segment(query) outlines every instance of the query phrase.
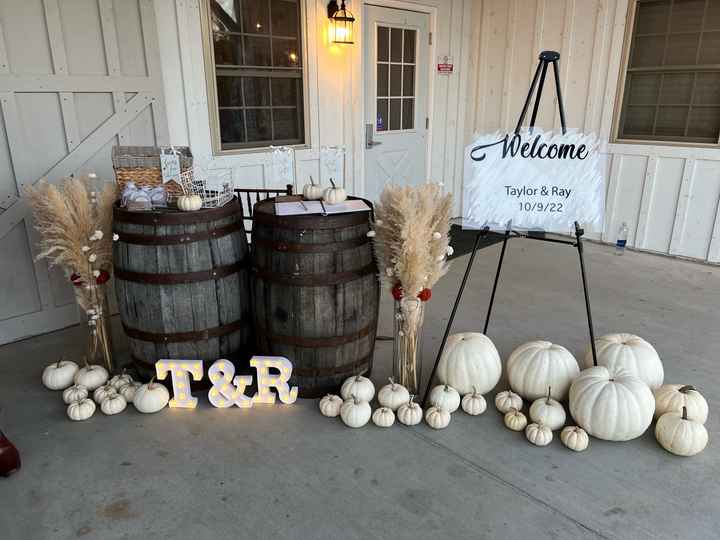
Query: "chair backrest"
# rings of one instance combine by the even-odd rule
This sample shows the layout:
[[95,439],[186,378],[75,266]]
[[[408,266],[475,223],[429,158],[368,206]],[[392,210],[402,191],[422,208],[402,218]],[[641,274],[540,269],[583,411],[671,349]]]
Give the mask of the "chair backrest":
[[293,184],[287,184],[285,189],[273,188],[269,189],[263,188],[236,188],[234,191],[241,205],[243,219],[245,223],[245,227],[248,234],[248,239],[250,242],[253,217],[253,208],[256,203],[272,197],[288,195],[293,195]]

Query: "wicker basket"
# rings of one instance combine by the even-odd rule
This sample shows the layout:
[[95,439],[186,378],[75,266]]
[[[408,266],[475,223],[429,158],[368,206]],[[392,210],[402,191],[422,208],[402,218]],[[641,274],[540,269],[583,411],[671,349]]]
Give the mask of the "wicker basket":
[[[160,158],[161,149],[157,147],[145,146],[113,146],[112,151],[112,162],[120,192],[124,190],[126,184],[131,181],[138,187],[155,187],[163,185]],[[193,158],[189,147],[174,147],[180,154],[180,168],[182,172],[192,168]],[[181,185],[171,180],[164,185],[170,197],[181,195],[183,191]]]

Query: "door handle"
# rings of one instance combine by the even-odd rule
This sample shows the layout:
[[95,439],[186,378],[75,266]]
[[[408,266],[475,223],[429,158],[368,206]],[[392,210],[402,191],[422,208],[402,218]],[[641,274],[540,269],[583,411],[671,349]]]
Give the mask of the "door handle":
[[366,149],[370,149],[374,147],[383,144],[373,140],[373,127],[374,127],[372,123],[367,123],[365,126]]

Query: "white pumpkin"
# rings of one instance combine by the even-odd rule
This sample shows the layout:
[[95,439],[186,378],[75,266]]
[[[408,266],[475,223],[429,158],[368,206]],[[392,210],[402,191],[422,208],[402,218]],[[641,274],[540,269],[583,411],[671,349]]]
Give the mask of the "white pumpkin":
[[128,403],[133,403],[135,394],[137,390],[141,385],[141,383],[133,381],[120,387],[118,390],[118,394],[122,396],[126,401]]
[[323,198],[324,188],[320,185],[314,183],[312,177],[310,177],[310,183],[303,186],[303,197],[307,200],[319,200]]
[[117,395],[117,390],[113,386],[108,383],[104,385],[97,388],[93,393],[93,399],[97,404],[101,404],[104,400],[113,395]]
[[163,385],[155,382],[153,377],[149,383],[141,385],[136,391],[134,396],[133,403],[134,407],[141,413],[154,413],[160,411],[166,406],[169,400],[169,392]]
[[429,397],[429,402],[430,404],[443,409],[450,413],[454,412],[459,408],[461,400],[460,396],[457,390],[447,384],[435,386],[431,391]]
[[382,407],[383,406],[395,411],[410,399],[409,391],[402,385],[395,383],[392,378],[389,378],[390,384],[383,386],[378,393],[378,401]]
[[74,421],[82,421],[91,417],[94,413],[96,409],[96,405],[91,399],[86,398],[81,400],[70,403],[67,409],[67,416]]
[[[621,368],[633,375],[637,376],[653,389],[660,387],[664,379],[664,371],[662,363],[658,354],[653,346],[642,338],[632,334],[624,333],[616,333],[603,336],[595,340],[598,365],[602,365],[611,369],[616,368]],[[592,351],[589,346],[584,359],[584,367],[593,367]]]
[[559,345],[546,341],[533,341],[524,344],[514,350],[508,359],[506,368],[510,386],[514,392],[529,400],[534,400],[545,395],[548,387],[552,387],[552,397],[558,400],[566,399],[570,385],[580,371],[576,359],[567,349]]
[[117,414],[123,411],[127,407],[127,402],[124,397],[117,393],[110,395],[103,400],[100,405],[101,410],[104,414],[108,415],[112,415]]
[[564,408],[561,403],[556,400],[551,398],[551,390],[549,387],[547,397],[540,398],[534,401],[530,408],[529,413],[530,419],[534,422],[546,425],[553,431],[561,428],[565,424],[566,418],[566,414]]
[[577,426],[567,426],[561,431],[560,438],[562,443],[568,448],[576,452],[584,451],[589,445],[589,437],[586,431]]
[[129,383],[133,382],[132,376],[128,374],[123,371],[123,373],[118,375],[113,376],[109,381],[110,386],[111,385],[117,390]]
[[423,415],[422,407],[414,402],[414,396],[411,395],[408,403],[404,404],[398,409],[397,414],[398,421],[403,424],[409,426],[413,426],[418,424],[422,421]]
[[582,371],[571,387],[569,395],[570,412],[576,423],[594,437],[612,441],[624,441],[633,439],[643,434],[652,422],[655,405],[653,395],[648,385],[638,378],[619,368],[611,370],[604,366],[597,366]]
[[355,428],[361,427],[367,424],[371,417],[372,412],[369,404],[367,401],[361,400],[356,396],[352,395],[349,399],[345,401],[341,407],[340,415],[342,420],[348,427]]
[[438,406],[432,406],[426,410],[425,417],[426,422],[432,429],[444,429],[449,425],[451,418],[450,412]]
[[347,198],[347,194],[345,190],[341,187],[337,187],[332,178],[330,180],[332,187],[326,189],[323,196],[324,201],[330,204],[338,204],[344,202]]
[[186,212],[195,211],[199,210],[202,206],[203,200],[201,196],[196,194],[190,195],[183,195],[177,198],[177,206],[179,210]]
[[707,402],[700,392],[690,385],[670,384],[664,384],[653,391],[655,399],[655,417],[656,419],[667,412],[680,412],[683,406],[687,408],[687,414],[688,418],[700,423],[705,424],[709,411]]
[[507,428],[514,431],[523,431],[527,425],[527,419],[525,415],[520,411],[512,407],[504,416],[504,423]]
[[372,416],[372,420],[375,425],[379,427],[389,427],[393,425],[395,420],[395,415],[392,409],[388,407],[380,407],[373,412]]
[[495,398],[495,405],[498,411],[504,414],[508,412],[512,409],[521,410],[523,407],[523,402],[522,397],[510,390],[498,392]]
[[657,440],[662,447],[675,455],[688,457],[700,453],[707,445],[709,439],[707,430],[703,424],[690,419],[687,414],[687,408],[683,407],[681,412],[674,411],[663,414],[656,423],[655,434]]
[[361,375],[356,375],[345,380],[341,387],[340,393],[343,400],[348,401],[353,395],[360,401],[370,402],[373,398],[375,393],[375,389],[371,380]]
[[333,394],[328,394],[319,401],[319,408],[322,415],[328,417],[336,417],[340,414],[340,410],[343,403],[343,399],[338,396]]
[[88,397],[88,391],[86,387],[79,385],[73,385],[63,391],[63,400],[65,404],[69,404],[76,401],[79,401]]
[[42,382],[45,387],[52,390],[60,390],[65,389],[73,384],[74,377],[78,369],[78,365],[74,362],[61,359],[56,363],[50,364],[43,370],[42,377]]
[[86,363],[85,367],[81,368],[75,373],[74,380],[74,384],[85,386],[89,391],[93,391],[106,383],[108,379],[108,372],[103,366],[97,365],[89,365]]
[[448,338],[439,362],[436,374],[439,382],[450,385],[464,395],[472,392],[474,386],[479,394],[489,393],[497,384],[500,379],[502,371],[502,364],[498,351],[490,339],[482,333],[468,332],[455,334]]
[[549,427],[542,424],[532,423],[525,428],[525,434],[528,441],[537,446],[547,446],[552,441],[553,437],[552,431]]
[[485,398],[473,388],[473,393],[467,394],[462,398],[461,405],[462,409],[468,414],[475,416],[484,413],[486,410],[487,406]]

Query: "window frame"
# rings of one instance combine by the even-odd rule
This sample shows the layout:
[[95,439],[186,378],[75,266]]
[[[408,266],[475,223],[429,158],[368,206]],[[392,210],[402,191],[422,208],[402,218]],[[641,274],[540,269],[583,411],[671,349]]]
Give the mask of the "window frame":
[[[217,90],[215,58],[213,43],[212,21],[210,13],[210,0],[201,0],[200,4],[201,18],[201,27],[205,80],[211,140],[212,154],[218,156],[254,154],[271,151],[271,144],[260,143],[256,146],[248,146],[226,149],[222,148]],[[303,132],[304,142],[285,145],[298,150],[311,148],[309,88],[307,17],[307,0],[297,0],[300,11],[299,44],[303,60],[301,73],[303,97]],[[283,145],[282,141],[278,141],[272,144],[276,146]],[[246,68],[251,70],[256,68]]]
[[[676,141],[658,138],[649,138],[645,139],[637,138],[620,138],[620,132],[623,106],[630,54],[632,46],[632,39],[637,20],[638,6],[642,0],[630,0],[627,13],[617,87],[614,108],[610,143],[655,146],[693,147],[715,149],[720,148],[720,131],[716,142],[712,143],[708,142]],[[699,72],[703,70],[695,70]]]

